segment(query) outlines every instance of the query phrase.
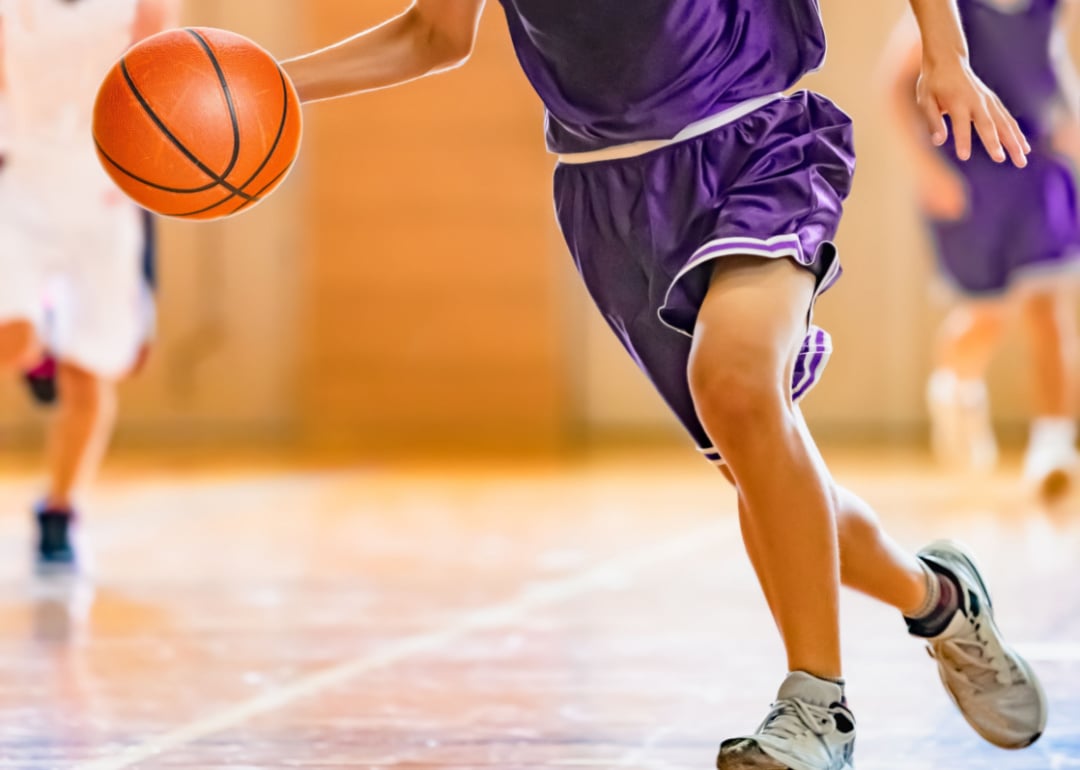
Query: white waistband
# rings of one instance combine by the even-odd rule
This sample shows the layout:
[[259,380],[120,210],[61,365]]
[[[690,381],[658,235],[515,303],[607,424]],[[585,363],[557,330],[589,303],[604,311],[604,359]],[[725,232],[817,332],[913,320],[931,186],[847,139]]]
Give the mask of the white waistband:
[[559,163],[572,164],[584,164],[602,161],[617,160],[635,157],[704,135],[720,127],[731,123],[784,96],[784,93],[776,93],[741,102],[716,114],[687,126],[671,139],[643,141],[617,145],[594,151],[558,155]]

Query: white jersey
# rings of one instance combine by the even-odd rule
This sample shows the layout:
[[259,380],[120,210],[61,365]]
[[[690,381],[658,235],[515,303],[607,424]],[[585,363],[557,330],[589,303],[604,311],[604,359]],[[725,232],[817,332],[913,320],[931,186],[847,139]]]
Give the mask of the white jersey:
[[69,202],[72,194],[93,195],[112,188],[97,160],[91,132],[92,113],[97,90],[107,71],[131,44],[138,0],[0,0],[0,16],[2,33],[7,114],[4,147],[10,181],[28,193],[49,191]]

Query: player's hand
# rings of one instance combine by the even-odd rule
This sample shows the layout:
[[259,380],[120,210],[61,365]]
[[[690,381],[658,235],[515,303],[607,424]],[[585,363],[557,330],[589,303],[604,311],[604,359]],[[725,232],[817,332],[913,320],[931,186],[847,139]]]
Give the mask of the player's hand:
[[971,131],[972,125],[990,155],[996,162],[1003,162],[1008,156],[1016,167],[1023,167],[1027,165],[1026,155],[1030,150],[1030,146],[1015,120],[998,98],[972,71],[966,58],[957,56],[945,63],[935,62],[924,56],[917,91],[918,104],[927,121],[933,143],[939,147],[947,140],[948,130],[943,115],[949,115],[952,123],[957,156],[963,161],[971,157],[972,142]]
[[925,214],[933,219],[941,221],[956,221],[961,219],[967,211],[969,198],[967,186],[963,178],[956,170],[939,161],[919,171],[917,184],[920,207]]

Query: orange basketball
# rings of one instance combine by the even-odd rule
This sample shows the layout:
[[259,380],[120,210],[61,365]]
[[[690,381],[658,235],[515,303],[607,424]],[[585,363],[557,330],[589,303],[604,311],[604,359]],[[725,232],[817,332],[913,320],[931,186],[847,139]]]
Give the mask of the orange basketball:
[[111,68],[98,93],[94,111],[93,132],[100,160],[115,183],[140,205],[164,216],[195,219],[219,219],[246,210],[267,196],[284,180],[298,153],[302,127],[300,104],[290,80],[269,53],[241,35],[212,28],[190,28],[165,31],[136,44]]

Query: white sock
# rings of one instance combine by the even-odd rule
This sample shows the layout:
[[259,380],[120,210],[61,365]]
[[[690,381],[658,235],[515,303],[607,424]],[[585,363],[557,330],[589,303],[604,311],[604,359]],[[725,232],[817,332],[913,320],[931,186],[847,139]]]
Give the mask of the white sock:
[[927,595],[922,605],[910,615],[904,616],[913,620],[919,620],[923,619],[936,609],[941,599],[941,586],[939,576],[920,558],[919,564],[923,571],[926,580],[927,590]]
[[1077,438],[1077,424],[1072,418],[1064,417],[1039,417],[1031,421],[1029,447],[1039,447],[1066,448],[1075,446]]

